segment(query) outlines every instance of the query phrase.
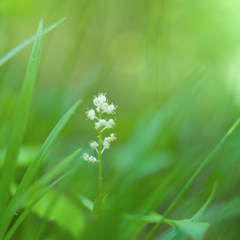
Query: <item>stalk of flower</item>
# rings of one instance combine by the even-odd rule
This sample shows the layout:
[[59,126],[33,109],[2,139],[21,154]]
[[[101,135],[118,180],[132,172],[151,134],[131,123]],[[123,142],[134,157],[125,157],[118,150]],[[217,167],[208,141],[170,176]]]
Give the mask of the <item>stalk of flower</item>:
[[[92,120],[96,119],[95,125],[95,129],[98,130],[98,143],[95,141],[90,142],[90,147],[94,149],[97,152],[98,156],[98,161],[95,157],[91,156],[90,156],[86,153],[83,154],[82,158],[86,161],[93,163],[97,162],[98,164],[98,188],[99,196],[102,192],[102,168],[101,164],[102,156],[103,152],[110,147],[110,143],[116,140],[117,139],[114,133],[111,133],[109,137],[105,137],[103,141],[102,138],[102,132],[107,129],[113,128],[116,125],[114,120],[113,119],[109,119],[108,121],[102,118],[102,115],[105,113],[110,114],[114,114],[117,107],[112,104],[109,105],[105,96],[105,94],[100,93],[96,98],[94,95],[93,103],[96,107],[96,113],[95,111],[95,110],[91,109],[86,112],[87,118],[88,119]],[[97,119],[96,115],[97,111],[99,113],[99,117]]]

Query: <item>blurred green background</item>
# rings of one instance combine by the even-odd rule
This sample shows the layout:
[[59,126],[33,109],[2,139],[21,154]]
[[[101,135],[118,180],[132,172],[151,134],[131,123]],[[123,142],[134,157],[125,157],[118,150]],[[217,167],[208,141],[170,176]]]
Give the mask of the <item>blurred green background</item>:
[[[36,33],[39,20],[44,18],[44,28],[65,17],[67,18],[55,29],[43,37],[43,44],[38,74],[31,111],[15,178],[15,185],[19,182],[36,153],[54,126],[63,114],[76,99],[83,97],[84,101],[61,135],[39,171],[38,177],[56,165],[59,161],[78,148],[82,148],[81,155],[85,152],[90,153],[89,141],[97,139],[93,121],[86,121],[85,111],[93,107],[92,101],[93,95],[103,92],[112,104],[118,105],[115,116],[117,125],[114,130],[118,138],[103,155],[103,190],[109,194],[109,203],[116,206],[119,210],[134,214],[148,214],[153,207],[161,215],[208,154],[217,144],[239,116],[240,100],[239,94],[240,86],[240,46],[239,15],[240,1],[234,0],[223,1],[169,0],[84,0],[40,0],[0,0],[0,57],[19,44]],[[66,182],[50,192],[20,227],[13,239],[29,239],[37,230],[52,195],[59,195],[54,215],[48,218],[41,239],[129,239],[133,228],[110,216],[102,229],[95,224],[94,215],[86,210],[79,200],[78,193],[94,200],[97,195],[97,165],[88,164],[78,157],[74,164],[77,169]],[[240,194],[239,189],[240,157],[240,129],[236,131],[221,150],[207,166],[188,193],[170,216],[171,219],[180,219],[191,218],[209,196],[215,181],[219,183],[217,193],[202,219],[211,223],[203,239],[240,239]],[[13,116],[31,51],[32,45],[23,50],[0,68],[0,158],[2,162],[11,129]],[[165,226],[156,234],[155,239],[171,239],[169,227]],[[154,225],[150,224],[143,228],[138,239],[142,239]]]

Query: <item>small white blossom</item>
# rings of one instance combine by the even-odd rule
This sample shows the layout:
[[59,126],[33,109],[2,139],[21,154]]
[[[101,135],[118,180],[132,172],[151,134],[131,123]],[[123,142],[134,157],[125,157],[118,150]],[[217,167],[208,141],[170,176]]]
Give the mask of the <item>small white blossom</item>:
[[112,142],[112,141],[111,137],[105,137],[104,142],[108,142],[108,143]]
[[97,97],[96,96],[93,100],[94,105],[101,108],[102,104],[103,104],[103,100],[101,98]]
[[98,147],[98,143],[95,141],[94,141],[90,143],[90,147],[93,148],[93,149]]
[[110,145],[110,143],[106,141],[105,142],[104,140],[103,145],[105,149],[109,149]]
[[89,159],[89,155],[85,153],[84,153],[82,157],[85,161],[88,161]]
[[95,111],[91,109],[92,110],[90,110],[86,112],[87,116],[87,118],[91,119],[92,121],[95,117]]
[[116,138],[114,133],[110,134],[110,137],[112,141],[116,140],[118,138]]
[[105,94],[101,93],[98,95],[98,99],[99,97],[101,99],[103,103],[107,101],[106,100]]
[[89,162],[93,163],[98,161],[97,160],[97,159],[92,156],[89,157]]
[[106,127],[107,128],[113,128],[114,125],[115,127],[115,123],[113,119],[109,119],[108,123],[107,121],[105,125]]
[[102,108],[103,112],[106,112],[109,106],[108,103],[107,104],[106,102],[102,104]]
[[107,122],[105,121],[107,120],[101,119],[99,121],[95,123],[95,128],[98,129],[100,127],[106,126]]
[[109,105],[107,109],[103,111],[109,114],[116,113],[113,111],[117,109],[116,108],[113,104]]
[[101,127],[100,123],[98,122],[96,122],[95,125],[95,129],[99,129],[99,127]]

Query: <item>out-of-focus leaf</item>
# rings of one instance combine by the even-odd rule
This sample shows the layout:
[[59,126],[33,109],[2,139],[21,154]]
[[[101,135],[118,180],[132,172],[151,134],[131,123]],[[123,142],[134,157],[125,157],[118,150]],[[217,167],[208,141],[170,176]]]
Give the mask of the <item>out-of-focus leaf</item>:
[[[1,175],[0,184],[0,212],[3,213],[6,209],[10,194],[10,187],[13,180],[16,167],[16,163],[24,134],[27,121],[31,105],[33,92],[38,70],[39,63],[42,43],[42,36],[41,38],[43,22],[40,21],[36,38],[28,65],[22,87],[20,96],[16,110],[12,128],[11,136],[8,144]],[[5,228],[0,228],[0,239],[4,234],[6,230],[8,224],[5,224]]]
[[[41,163],[57,138],[61,131],[67,123],[81,102],[81,100],[78,100],[64,115],[56,125],[46,140],[35,158],[32,162],[24,176],[17,189],[9,205],[8,204],[7,212],[9,213],[11,208],[13,208],[22,197],[23,199],[25,191],[27,190]],[[11,215],[10,217],[8,216],[5,223],[4,222],[5,230],[4,228],[5,231],[7,227],[11,220]],[[1,219],[0,224],[2,220]]]
[[[35,35],[26,40],[22,43],[13,49],[2,57],[0,59],[0,66],[1,66],[10,59],[23,49],[33,42],[33,41],[39,36]],[[52,30],[56,27],[63,21],[66,19],[64,18],[57,22],[45,29],[40,33],[40,37],[44,35]]]
[[103,202],[105,197],[109,196],[108,195],[107,193],[104,193],[100,195],[95,199],[94,203],[93,212],[96,216],[100,216],[105,213],[104,212],[107,208],[108,210],[108,206],[106,206],[106,201],[105,204]]
[[94,203],[88,198],[80,194],[79,193],[78,197],[82,204],[91,211],[93,211],[94,205]]
[[[22,146],[19,153],[17,161],[17,165],[20,167],[25,167],[29,166],[32,161],[33,158],[35,157],[39,150],[41,146],[37,145],[24,145],[26,146]],[[6,154],[6,149],[0,151],[0,166],[2,166],[5,154]]]
[[209,224],[205,222],[192,222],[188,220],[183,220],[181,221],[172,221],[173,225],[174,223],[177,229],[178,229],[186,235],[194,239],[195,240],[201,240],[203,235]]
[[[70,199],[63,195],[59,195],[55,206],[54,207],[53,211],[51,212],[49,216],[49,220],[57,221],[56,222],[57,224],[65,229],[70,232],[73,236],[78,237],[83,230],[85,226],[84,217],[81,211],[74,203],[70,201]],[[57,193],[52,190],[47,193],[36,205],[33,209],[33,212],[37,213],[39,216],[44,217],[44,215],[43,215],[46,211],[51,201]]]
[[43,198],[44,198],[44,195],[55,185],[64,178],[72,171],[69,171],[69,172],[65,174],[59,178],[50,185],[39,194],[31,203],[26,209],[20,216],[8,232],[4,239],[7,240],[9,240],[12,236],[13,234],[21,223],[27,216],[31,211],[34,206]]
[[[210,195],[206,202],[204,204],[196,214],[192,217],[190,221],[193,222],[197,220],[203,213],[206,209],[210,203],[216,191],[217,186],[217,182],[215,182],[214,186]],[[172,240],[180,240],[184,237],[184,233],[180,231],[178,231]]]
[[[189,220],[176,220],[164,219],[164,222],[175,228],[179,230],[186,235],[191,237],[195,240],[200,240],[204,232],[208,226],[208,223],[202,222],[192,222]],[[130,215],[127,214],[123,216],[121,217],[129,220],[142,221],[149,223],[158,222],[162,219],[162,216],[155,213],[152,213],[153,216]],[[143,226],[146,225],[145,223]]]

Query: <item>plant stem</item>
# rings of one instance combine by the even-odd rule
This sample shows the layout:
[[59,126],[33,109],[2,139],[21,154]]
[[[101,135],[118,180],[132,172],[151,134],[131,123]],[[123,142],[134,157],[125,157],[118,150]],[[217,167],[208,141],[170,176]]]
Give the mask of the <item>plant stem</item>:
[[[102,178],[103,180],[102,173],[101,159],[102,143],[102,136],[101,129],[103,128],[99,127],[99,146],[98,161],[98,194],[100,195],[102,192]],[[101,120],[102,114],[102,110],[100,110],[99,116],[99,120]]]
[[240,123],[240,119],[239,118],[226,134],[218,144],[207,157],[204,161],[196,171],[177,196],[164,213],[162,218],[152,229],[149,233],[144,239],[145,240],[150,240],[163,223],[165,218],[170,214],[183,196],[191,186],[194,182],[205,166],[209,161],[209,160],[213,158],[213,157],[218,151],[222,146],[229,136],[235,129],[239,124]]

